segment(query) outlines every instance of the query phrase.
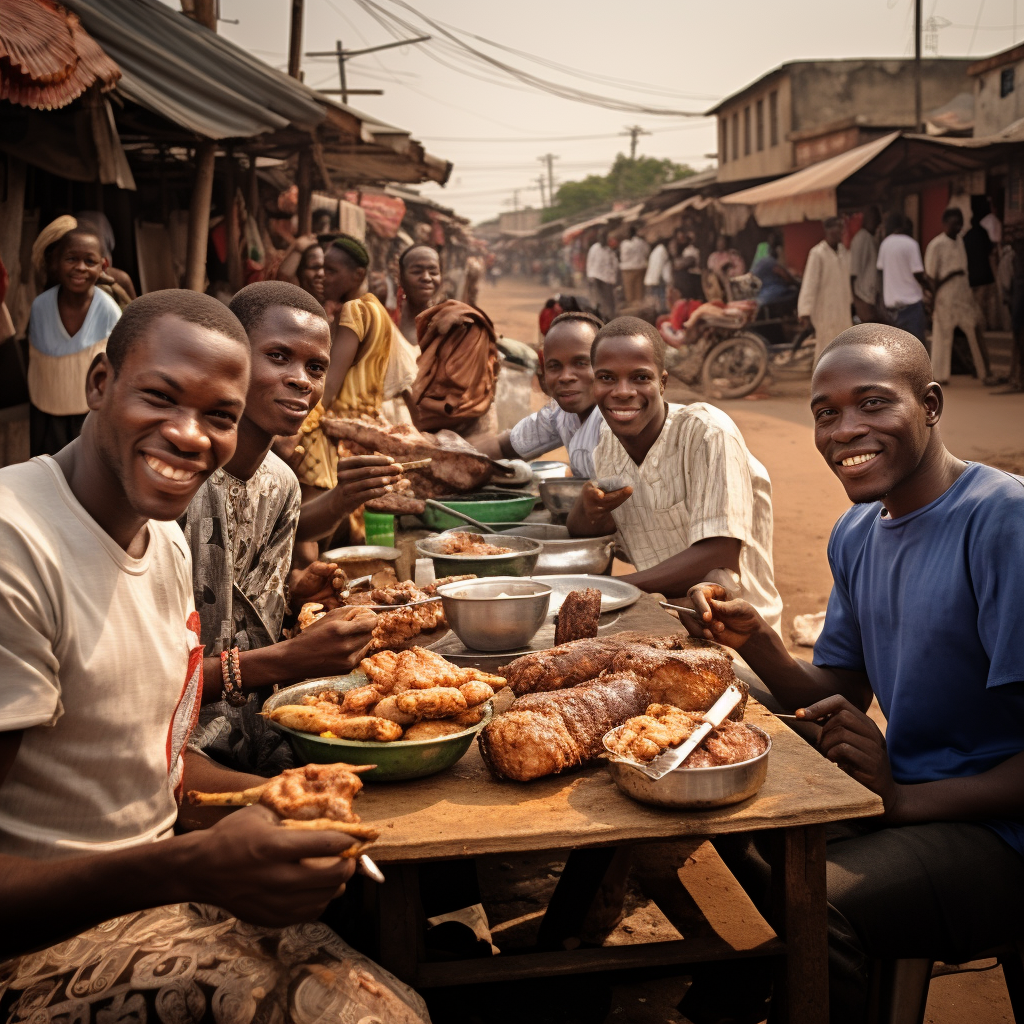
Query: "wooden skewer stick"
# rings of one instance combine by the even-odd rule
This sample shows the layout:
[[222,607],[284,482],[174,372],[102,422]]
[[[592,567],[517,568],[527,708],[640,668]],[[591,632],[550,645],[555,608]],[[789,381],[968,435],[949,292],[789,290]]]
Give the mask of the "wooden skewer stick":
[[408,470],[422,468],[432,463],[432,458],[426,458],[403,463],[395,464],[395,468],[404,473]]
[[189,803],[198,806],[249,806],[257,803],[270,782],[242,791],[222,793],[207,793],[196,791],[189,791],[187,795]]

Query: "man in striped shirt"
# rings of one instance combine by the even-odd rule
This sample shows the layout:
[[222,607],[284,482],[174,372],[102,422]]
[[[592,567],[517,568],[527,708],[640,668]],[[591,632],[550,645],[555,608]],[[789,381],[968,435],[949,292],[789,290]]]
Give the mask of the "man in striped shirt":
[[591,345],[602,324],[598,318],[586,312],[567,312],[553,319],[545,338],[539,375],[542,388],[552,399],[544,408],[520,421],[513,429],[496,436],[475,440],[477,448],[491,458],[509,458],[534,459],[562,446],[568,450],[572,475],[588,479],[593,476],[593,452],[599,440],[603,420],[595,405],[591,361]]
[[637,572],[625,578],[643,590],[673,597],[684,597],[689,587],[704,579],[730,580],[729,591],[741,594],[777,632],[780,627],[782,602],[775,585],[772,558],[773,518],[770,481],[764,467],[750,454],[736,425],[726,414],[707,404],[676,405],[665,402],[664,342],[656,328],[638,318],[620,317],[598,331],[591,350],[596,405],[607,426],[594,453],[595,481],[584,487],[568,519],[569,532],[576,536],[601,536],[617,531]]

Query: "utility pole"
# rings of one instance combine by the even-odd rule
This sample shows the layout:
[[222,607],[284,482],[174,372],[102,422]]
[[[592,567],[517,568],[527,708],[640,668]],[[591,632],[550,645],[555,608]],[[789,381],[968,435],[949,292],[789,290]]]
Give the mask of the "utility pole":
[[301,54],[304,0],[292,0],[291,7],[289,46],[288,73],[290,77],[301,80]]
[[915,0],[914,15],[915,15],[914,30],[915,51],[914,66],[915,114],[915,132],[923,132],[922,91],[922,4],[921,0]]
[[623,135],[629,135],[631,140],[630,145],[630,160],[635,160],[639,136],[652,134],[638,125],[626,126]]
[[[536,158],[543,163],[546,163],[547,173],[548,206],[554,206],[554,200],[553,162],[560,157],[553,154],[549,153]],[[543,187],[542,189],[542,199],[543,197]]]
[[543,209],[551,204],[545,199],[545,179],[542,173],[536,180],[537,180],[539,187],[541,199],[541,205]]
[[400,40],[389,43],[357,50],[344,50],[341,41],[337,39],[335,50],[327,51],[307,52],[306,57],[336,57],[338,61],[340,82],[340,89],[322,89],[318,91],[328,94],[341,93],[342,103],[347,103],[349,95],[383,95],[383,89],[352,89],[347,86],[345,66],[346,61],[353,57],[401,46],[428,41],[432,38],[428,34],[410,39]]

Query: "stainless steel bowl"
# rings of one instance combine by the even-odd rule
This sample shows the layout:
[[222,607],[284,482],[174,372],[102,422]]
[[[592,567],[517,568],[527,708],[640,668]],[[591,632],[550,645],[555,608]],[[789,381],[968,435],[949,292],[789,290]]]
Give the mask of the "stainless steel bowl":
[[587,479],[572,477],[573,478],[541,480],[538,485],[540,496],[544,505],[553,516],[567,516],[571,510],[583,486],[587,483]]
[[543,547],[533,575],[549,575],[579,573],[598,575],[604,574],[612,562],[615,534],[599,537],[571,537],[566,526],[540,523],[534,524],[525,524],[502,528],[499,532],[504,536],[528,537],[540,541]]
[[533,481],[538,483],[543,480],[554,479],[564,479],[568,468],[565,462],[550,460],[536,460],[529,463],[530,468],[532,472]]
[[[540,542],[526,537],[510,536],[482,535],[488,542],[514,549],[506,554],[484,555],[446,554],[439,550],[441,545],[441,537],[429,537],[416,542],[416,549],[420,557],[429,557],[433,560],[435,575],[438,579],[450,575],[474,574],[482,577],[505,576],[531,576],[543,548]],[[449,534],[458,532],[475,533],[469,527],[458,530],[448,530]]]
[[702,768],[677,768],[657,781],[653,780],[630,762],[619,760],[608,746],[608,740],[619,732],[623,726],[611,730],[604,736],[604,746],[611,756],[607,762],[611,774],[618,787],[629,796],[644,803],[679,809],[707,809],[728,806],[742,801],[756,794],[765,781],[771,744],[771,737],[759,727],[743,723],[767,741],[767,747],[763,753],[753,759],[726,766]]
[[513,576],[450,583],[438,588],[446,618],[450,627],[467,647],[482,651],[501,651],[514,650],[528,644],[546,620],[552,588],[546,584]]

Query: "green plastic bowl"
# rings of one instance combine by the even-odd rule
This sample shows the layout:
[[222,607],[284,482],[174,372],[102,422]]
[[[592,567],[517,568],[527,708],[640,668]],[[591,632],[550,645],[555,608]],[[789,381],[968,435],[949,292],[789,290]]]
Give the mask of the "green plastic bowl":
[[[524,521],[533,509],[537,500],[534,495],[517,491],[502,491],[497,490],[438,498],[441,503],[485,523],[515,523]],[[428,506],[419,517],[430,529],[441,531],[457,527],[466,528],[468,523]]]
[[[269,723],[286,736],[294,752],[297,764],[331,764],[340,762],[354,765],[375,764],[376,768],[360,775],[363,780],[369,782],[386,782],[407,780],[429,776],[450,767],[460,760],[470,747],[475,736],[491,719],[493,708],[488,704],[482,720],[462,732],[431,740],[379,742],[321,738],[316,735],[292,729],[273,722]],[[327,690],[342,691],[366,685],[367,677],[361,671],[345,675],[333,676],[310,680],[280,690],[267,699],[263,710],[270,711],[285,704],[302,704],[302,698]]]

